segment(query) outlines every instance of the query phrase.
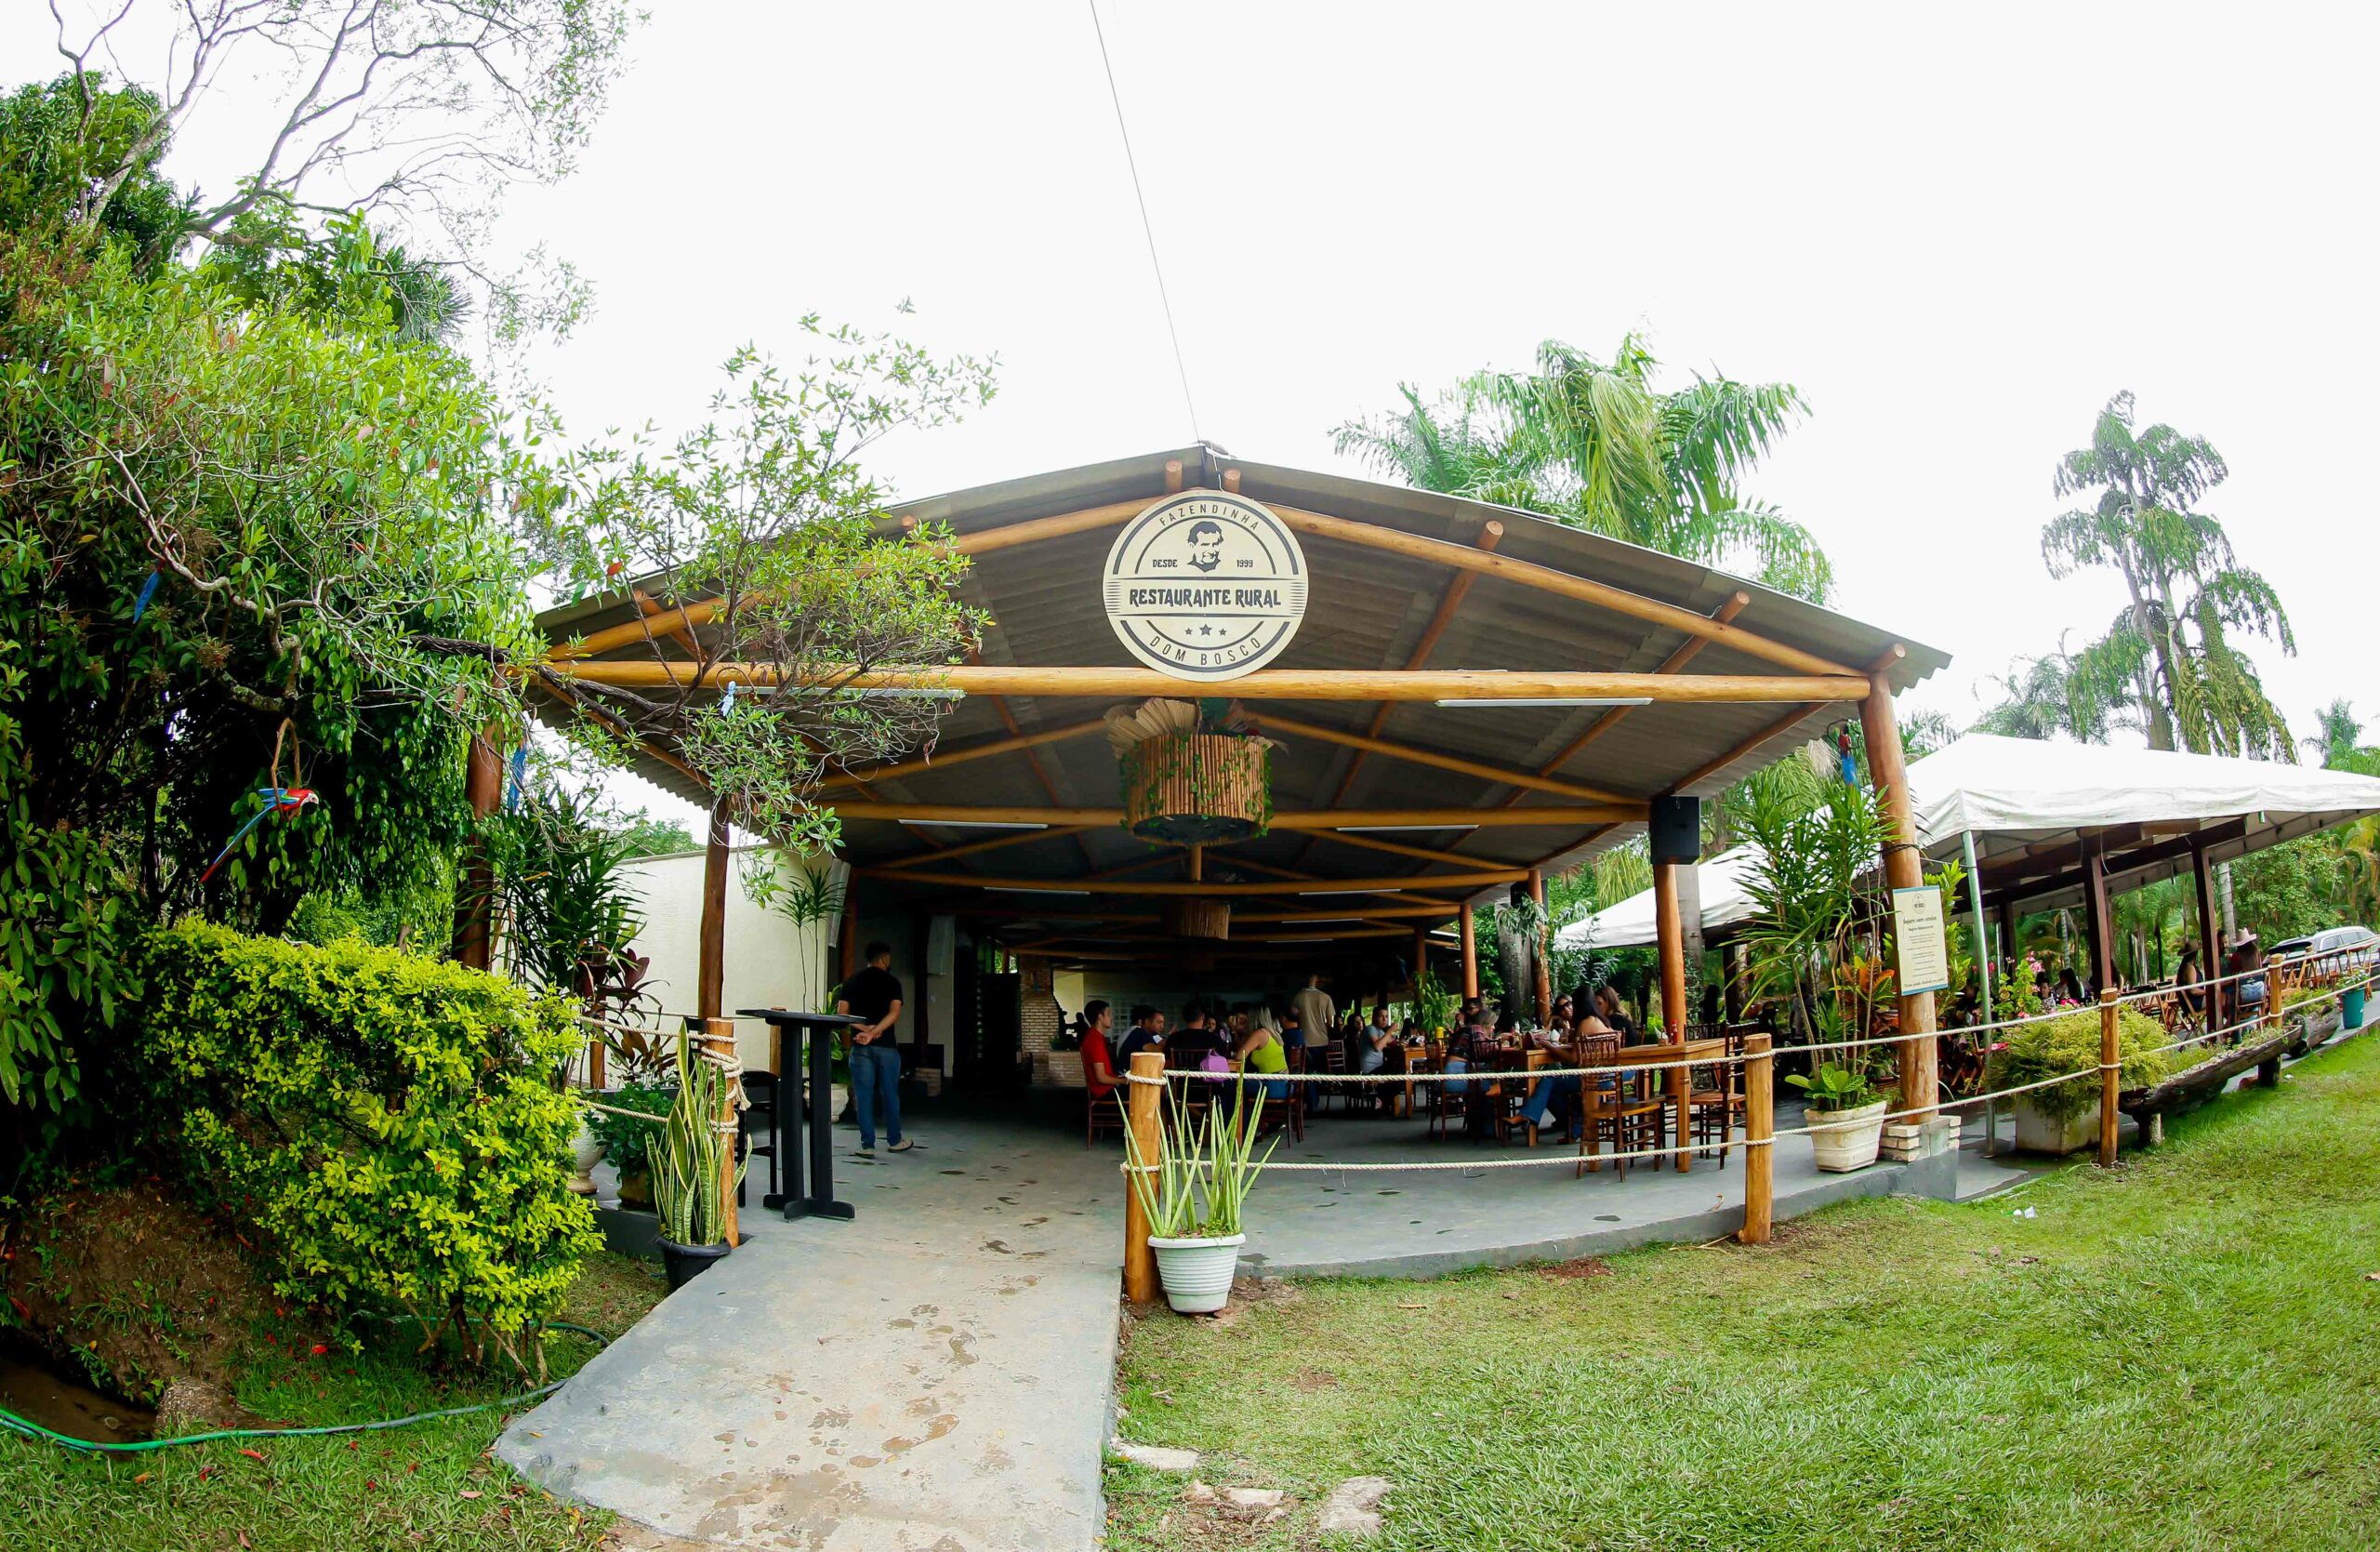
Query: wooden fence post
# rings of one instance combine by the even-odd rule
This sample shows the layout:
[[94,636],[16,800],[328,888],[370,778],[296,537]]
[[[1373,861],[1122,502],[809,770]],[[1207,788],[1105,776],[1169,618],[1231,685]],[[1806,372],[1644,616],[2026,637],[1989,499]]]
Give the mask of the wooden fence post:
[[[732,1247],[740,1243],[736,1186],[735,1137],[733,1133],[722,1134],[727,1145],[722,1156],[721,1183],[722,1224],[725,1243]],[[733,1057],[737,1046],[733,1020],[714,1017],[702,1020],[704,1045],[719,1055]],[[731,1084],[723,1091],[721,1121],[725,1126],[736,1125],[737,1116],[734,1102],[737,1087]]]
[[1765,1244],[1771,1238],[1773,1214],[1774,1110],[1774,1061],[1771,1033],[1757,1030],[1745,1037],[1746,1158],[1745,1221],[1738,1239],[1744,1244]]
[[2100,992],[2101,1037],[2100,1044],[2101,1087],[2098,1163],[2103,1167],[2113,1167],[2117,1161],[2119,1110],[2118,1106],[2121,1078],[2117,990],[2108,987]]
[[[1154,1081],[1128,1082],[1128,1124],[1133,1144],[1126,1158],[1155,1161],[1161,1150],[1161,1103],[1164,1059],[1162,1053],[1144,1051],[1135,1054],[1130,1062],[1130,1077]],[[1129,1176],[1126,1183],[1126,1231],[1124,1281],[1126,1298],[1138,1305],[1156,1301],[1160,1292],[1155,1253],[1149,1243],[1151,1224],[1139,1192]]]

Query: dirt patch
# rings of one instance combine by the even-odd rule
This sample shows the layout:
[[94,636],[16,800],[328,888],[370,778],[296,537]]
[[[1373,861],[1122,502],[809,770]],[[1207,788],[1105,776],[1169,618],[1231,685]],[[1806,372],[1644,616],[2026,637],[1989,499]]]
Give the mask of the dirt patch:
[[[184,1204],[162,1199],[155,1186],[62,1189],[7,1227],[0,1245],[0,1292],[8,1306],[6,1318],[49,1358],[82,1373],[98,1390],[152,1406],[174,1380],[192,1379],[228,1388],[234,1379],[254,1322],[280,1312],[265,1274],[250,1262],[233,1233]],[[294,1322],[280,1325],[281,1341],[315,1339]]]
[[1341,1382],[1337,1375],[1328,1371],[1308,1368],[1300,1370],[1292,1378],[1293,1387],[1303,1394],[1340,1387]]
[[1585,1257],[1545,1266],[1540,1268],[1540,1275],[1554,1280],[1578,1280],[1611,1276],[1611,1267],[1606,1260],[1596,1257]]

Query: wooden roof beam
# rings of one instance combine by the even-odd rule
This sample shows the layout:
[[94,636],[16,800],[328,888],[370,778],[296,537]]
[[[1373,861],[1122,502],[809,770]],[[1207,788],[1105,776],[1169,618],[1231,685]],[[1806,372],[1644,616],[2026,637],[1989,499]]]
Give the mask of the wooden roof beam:
[[822,784],[822,789],[890,780],[1099,733],[1104,728],[1104,719],[1088,719],[1030,733],[1017,732],[1009,736],[909,759],[866,771],[843,771]]
[[[1509,868],[1434,878],[1298,879],[1263,882],[1223,882],[1211,881],[1110,881],[1086,884],[1087,892],[1102,895],[1236,897],[1316,894],[1408,893],[1416,887],[1443,888],[1472,887],[1525,879],[1526,869]],[[1063,895],[1077,887],[1064,879],[1002,877],[910,870],[892,872],[872,865],[853,868],[859,876],[889,877],[905,882],[981,889]],[[1358,915],[1367,908],[1357,907],[1350,913]]]
[[[1538,772],[1540,776],[1551,777],[1594,739],[1608,731],[1637,708],[1623,706],[1607,709]],[[1676,673],[1708,644],[1708,638],[1689,637],[1653,671],[1662,674]],[[1711,617],[1721,624],[1729,623],[1751,601],[1749,593],[1739,590],[1723,603]],[[1518,802],[1523,793],[1517,790],[1505,800],[1508,806]]]
[[[1518,670],[1352,670],[1265,669],[1228,682],[1228,692],[1243,700],[1428,701],[1442,699],[1633,699],[1688,703],[1833,703],[1864,700],[1871,685],[1860,675],[1682,675]],[[950,690],[965,695],[1097,697],[1183,696],[1188,688],[1182,680],[1149,668],[966,665],[867,670],[826,668],[800,682],[838,693],[889,689]],[[547,671],[588,683],[631,687],[668,686],[692,682],[699,665],[666,660],[556,662]],[[709,665],[704,676],[708,685],[774,685],[784,678],[774,664],[725,662]]]
[[[1629,795],[1583,784],[1539,776],[1365,735],[1357,735],[1274,713],[1257,712],[1253,718],[1261,727],[1292,736],[1301,736],[1482,779],[1543,791],[1593,803],[1629,803],[1637,801]],[[1332,806],[1344,800],[1345,784]]]
[[[1646,821],[1648,810],[1645,803],[1585,805],[1548,805],[1507,810],[1446,809],[1391,809],[1277,813],[1269,821],[1274,831],[1332,830],[1354,827],[1412,829],[1584,827]],[[861,802],[836,803],[837,813],[845,819],[954,825],[1030,823],[1082,827],[1122,826],[1125,817],[1121,808],[991,806]]]

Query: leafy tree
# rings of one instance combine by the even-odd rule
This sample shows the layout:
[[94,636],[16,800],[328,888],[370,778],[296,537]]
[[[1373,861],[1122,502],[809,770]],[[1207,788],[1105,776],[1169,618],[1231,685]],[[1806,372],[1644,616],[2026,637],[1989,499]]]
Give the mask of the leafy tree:
[[[0,231],[58,234],[81,226],[125,244],[150,272],[177,254],[190,227],[190,203],[157,169],[170,145],[170,133],[152,133],[164,110],[154,94],[137,88],[109,89],[98,72],[74,70],[47,84],[28,84],[0,101]],[[112,181],[104,200],[92,192]]]
[[2197,502],[2228,476],[2228,468],[2210,442],[2159,423],[2135,432],[2133,396],[2123,391],[2109,402],[2095,428],[2092,444],[2061,458],[2054,486],[2061,497],[2098,492],[2095,505],[2068,513],[2044,526],[2042,544],[2049,572],[2058,578],[2093,566],[2112,568],[2124,579],[2128,599],[2125,619],[2076,662],[2082,700],[2110,701],[2121,683],[2155,749],[2294,758],[2285,721],[2266,694],[2253,665],[2230,642],[2233,631],[2265,634],[2294,654],[2294,638],[2276,592],[2260,574],[2241,564],[2219,521],[2193,510]]
[[972,645],[977,617],[954,595],[966,564],[932,524],[889,539],[875,529],[890,494],[858,461],[888,434],[945,424],[993,396],[993,363],[961,356],[943,363],[905,340],[822,328],[813,317],[804,325],[824,353],[792,373],[748,347],[725,364],[730,384],[712,403],[713,418],[663,448],[646,439],[588,454],[574,471],[587,493],[572,509],[549,511],[537,534],[564,590],[591,595],[632,575],[652,660],[681,665],[674,682],[651,693],[543,670],[540,688],[576,710],[581,737],[621,753],[650,739],[671,744],[744,823],[798,853],[830,847],[839,835],[832,810],[813,801],[826,775],[916,746],[930,737],[947,701],[932,692],[879,692],[853,683],[875,670],[949,664]]
[[[511,184],[551,181],[569,170],[617,75],[635,13],[624,0],[124,0],[86,33],[77,33],[59,11],[57,48],[73,68],[43,100],[39,184],[63,193],[63,221],[89,232],[109,226],[137,237],[136,262],[150,271],[192,239],[232,246],[255,241],[258,218],[360,216],[413,244],[487,292],[497,329],[566,325],[584,302],[574,276],[538,253],[519,272],[497,273],[482,263],[483,236]],[[238,128],[261,124],[226,189],[165,197],[153,177],[167,144],[197,125],[235,114]],[[160,76],[111,98],[95,90],[94,60],[119,60],[116,32],[152,9],[174,36]],[[234,143],[226,132],[209,130],[214,144]]]
[[1739,482],[1807,407],[1792,385],[1697,376],[1690,385],[1664,393],[1653,383],[1659,364],[1640,336],[1630,334],[1607,364],[1557,340],[1543,343],[1532,374],[1480,373],[1435,406],[1404,386],[1405,408],[1383,418],[1345,422],[1335,432],[1335,445],[1425,488],[1527,510],[1597,533],[1714,566],[1747,565],[1764,584],[1819,602],[1831,589],[1831,567],[1811,534],[1772,506],[1743,497]]
[[[0,233],[0,270],[12,303],[0,323],[0,797],[11,856],[0,953],[0,1094],[61,1109],[77,1097],[78,1049],[116,1019],[132,990],[128,933],[191,909],[271,931],[309,891],[396,890],[437,871],[469,823],[461,790],[462,739],[510,706],[487,655],[526,652],[533,630],[507,509],[540,500],[539,477],[466,363],[439,348],[393,338],[386,300],[365,277],[311,310],[248,302],[206,275],[171,267],[145,278],[127,241],[86,249]],[[263,817],[264,790],[309,788],[314,800]]]

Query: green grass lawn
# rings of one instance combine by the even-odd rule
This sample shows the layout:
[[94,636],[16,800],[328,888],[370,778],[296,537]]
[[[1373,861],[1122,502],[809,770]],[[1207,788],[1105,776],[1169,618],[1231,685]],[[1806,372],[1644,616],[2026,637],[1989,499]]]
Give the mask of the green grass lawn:
[[[382,1548],[468,1552],[589,1547],[602,1541],[608,1519],[554,1502],[487,1455],[507,1414],[492,1411],[385,1431],[331,1438],[221,1441],[104,1460],[0,1434],[0,1548],[123,1552],[376,1552]],[[411,1354],[419,1332],[359,1355],[293,1353],[258,1336],[257,1356],[238,1390],[242,1403],[277,1423],[333,1424],[395,1416],[502,1396],[527,1386],[496,1372],[427,1373]],[[593,1258],[573,1290],[563,1318],[613,1336],[635,1322],[665,1292],[657,1267],[602,1252]],[[593,1344],[565,1333],[550,1339],[548,1357],[557,1374],[573,1371],[593,1354]]]
[[1314,1281],[1253,1304],[1223,1324],[1153,1315],[1130,1332],[1119,1376],[1127,1438],[1204,1450],[1207,1481],[1290,1488],[1302,1510],[1261,1529],[1183,1504],[1183,1480],[1118,1465],[1108,1475],[1113,1547],[1312,1546],[1311,1506],[1339,1479],[1363,1473],[1392,1479],[1383,1548],[2373,1548],[2380,1537],[2380,1040],[2361,1040],[2294,1067],[2279,1091],[2238,1095],[2168,1126],[2168,1145],[2109,1174],[2081,1164],[1985,1203],[1869,1200],[1782,1226],[1771,1247],[1673,1247],[1567,1267],[1468,1275],[1434,1282]]

